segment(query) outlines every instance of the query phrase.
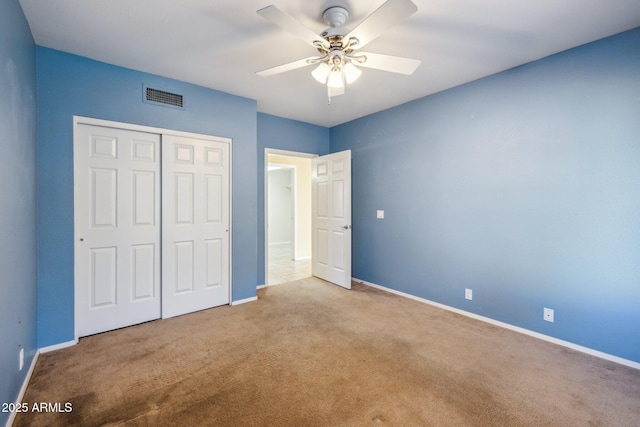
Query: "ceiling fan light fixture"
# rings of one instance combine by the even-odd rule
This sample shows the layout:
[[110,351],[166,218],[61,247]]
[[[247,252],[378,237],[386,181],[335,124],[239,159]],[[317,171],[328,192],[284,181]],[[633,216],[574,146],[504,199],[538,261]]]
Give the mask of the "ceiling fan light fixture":
[[330,68],[327,64],[323,62],[318,65],[311,73],[315,80],[322,84],[326,84],[330,73]]
[[357,80],[363,72],[350,62],[348,62],[348,63],[344,65],[343,70],[345,77],[346,82],[347,84],[351,84]]
[[315,68],[311,73],[314,79],[326,87],[330,105],[332,97],[344,94],[346,86],[355,82],[362,73],[359,66],[408,75],[412,74],[420,63],[419,60],[372,53],[358,52],[361,48],[380,35],[382,31],[415,13],[418,7],[411,0],[385,0],[384,3],[357,25],[353,31],[343,27],[349,17],[349,11],[341,6],[328,7],[323,13],[324,20],[330,27],[323,31],[319,36],[297,20],[275,6],[271,5],[257,11],[259,15],[285,30],[299,37],[319,51],[319,56],[299,60],[261,71],[256,74],[264,76],[276,74],[314,64]]

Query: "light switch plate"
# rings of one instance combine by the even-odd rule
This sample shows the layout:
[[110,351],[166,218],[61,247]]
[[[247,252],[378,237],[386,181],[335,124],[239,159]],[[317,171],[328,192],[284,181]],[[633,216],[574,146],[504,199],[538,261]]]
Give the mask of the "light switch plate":
[[384,210],[377,210],[377,219],[384,219]]

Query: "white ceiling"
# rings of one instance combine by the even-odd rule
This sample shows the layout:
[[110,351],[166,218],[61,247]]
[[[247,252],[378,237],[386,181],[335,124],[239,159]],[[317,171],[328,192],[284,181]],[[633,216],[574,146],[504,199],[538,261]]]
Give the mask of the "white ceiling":
[[413,0],[419,9],[414,15],[388,30],[366,46],[366,51],[420,59],[423,63],[411,77],[364,68],[362,77],[328,105],[325,88],[312,78],[308,67],[269,77],[255,76],[256,71],[315,55],[315,49],[260,17],[255,11],[273,3],[319,34],[326,26],[320,16],[327,7],[337,5],[348,8],[351,15],[345,27],[352,28],[382,4],[384,0],[68,0],[20,0],[37,44],[120,66],[171,78],[257,100],[258,111],[324,126],[333,126],[437,92],[592,41],[640,26],[640,0]]

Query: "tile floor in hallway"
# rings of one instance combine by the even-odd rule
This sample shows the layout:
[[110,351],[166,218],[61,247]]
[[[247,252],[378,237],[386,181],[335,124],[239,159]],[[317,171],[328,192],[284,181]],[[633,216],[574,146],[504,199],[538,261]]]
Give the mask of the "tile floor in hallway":
[[268,267],[268,276],[267,285],[274,285],[288,282],[312,276],[311,269],[311,259],[296,260],[292,260],[292,249],[290,244],[277,244],[269,246]]

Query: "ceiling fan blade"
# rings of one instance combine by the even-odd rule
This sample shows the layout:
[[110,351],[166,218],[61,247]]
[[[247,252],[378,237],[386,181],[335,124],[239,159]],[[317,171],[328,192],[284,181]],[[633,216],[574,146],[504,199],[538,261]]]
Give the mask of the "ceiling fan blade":
[[365,52],[357,52],[357,57],[366,56],[366,60],[362,63],[355,61],[356,66],[364,67],[408,75],[412,75],[417,68],[421,63],[421,60],[373,53]]
[[260,71],[256,72],[257,75],[264,76],[271,76],[277,74],[311,65],[310,61],[317,60],[317,57],[311,57],[302,59]]
[[326,46],[329,44],[320,36],[280,9],[273,5],[271,5],[257,11],[258,14],[267,20],[284,30],[298,37],[309,44],[315,47],[317,42],[319,42]]
[[357,48],[360,48],[379,36],[383,32],[390,27],[398,23],[411,15],[417,11],[417,6],[410,0],[388,0],[377,9],[348,34],[345,36],[345,40],[351,37],[357,38],[359,42]]

